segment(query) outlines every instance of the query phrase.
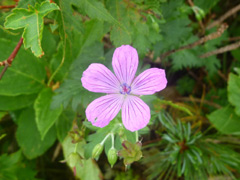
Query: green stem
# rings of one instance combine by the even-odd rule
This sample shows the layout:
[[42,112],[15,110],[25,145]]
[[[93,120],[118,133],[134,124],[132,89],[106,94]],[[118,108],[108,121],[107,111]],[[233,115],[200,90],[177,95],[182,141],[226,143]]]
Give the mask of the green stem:
[[108,133],[105,138],[104,138],[100,144],[103,145],[104,143],[107,139],[112,133]]
[[74,151],[75,154],[77,152],[77,148],[79,143],[76,143]]
[[139,139],[138,131],[135,131],[136,135],[136,143],[137,141],[138,143]]
[[112,147],[110,148],[114,149],[114,135],[115,134],[111,133],[112,143]]
[[[64,38],[63,39],[63,56],[61,62],[57,68],[54,72],[49,79],[48,83],[47,84],[49,87],[53,79],[58,72],[60,70],[64,63],[66,54],[66,42],[67,44],[66,39],[66,35],[65,24],[62,11],[60,11],[61,16],[63,25],[64,36],[63,34]],[[60,4],[61,7],[61,1],[59,2]]]

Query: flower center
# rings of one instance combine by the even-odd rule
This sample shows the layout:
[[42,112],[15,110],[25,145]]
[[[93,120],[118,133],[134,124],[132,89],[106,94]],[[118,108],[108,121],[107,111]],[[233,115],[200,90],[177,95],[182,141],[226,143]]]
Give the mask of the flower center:
[[128,84],[124,83],[120,85],[120,93],[125,95],[126,94],[130,94],[131,90],[131,88]]

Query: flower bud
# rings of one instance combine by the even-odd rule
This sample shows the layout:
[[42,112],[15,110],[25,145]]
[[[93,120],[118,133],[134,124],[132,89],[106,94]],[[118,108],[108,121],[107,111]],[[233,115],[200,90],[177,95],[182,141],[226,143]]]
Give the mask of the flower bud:
[[157,32],[159,32],[160,28],[159,30],[159,26],[157,22],[153,22],[152,25],[153,29]]
[[112,168],[113,166],[116,162],[118,157],[117,154],[117,150],[115,148],[111,148],[111,150],[110,148],[107,155],[108,161],[110,164]]
[[103,149],[103,145],[99,143],[100,144],[97,144],[94,148],[92,152],[92,158],[96,158],[97,157],[102,153]]
[[72,168],[76,166],[77,163],[80,163],[81,165],[81,158],[79,154],[75,152],[74,152],[70,154],[67,159],[68,159],[69,166]]
[[195,14],[197,20],[200,21],[202,18],[200,14],[198,13]]
[[201,15],[202,19],[203,18],[205,17],[205,13],[204,10],[199,8],[198,10],[200,15]]

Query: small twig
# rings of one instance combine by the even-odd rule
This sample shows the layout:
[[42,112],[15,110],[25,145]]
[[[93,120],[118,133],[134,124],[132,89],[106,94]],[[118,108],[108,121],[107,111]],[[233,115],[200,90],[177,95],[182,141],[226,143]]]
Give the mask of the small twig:
[[2,5],[4,6],[0,6],[0,9],[11,9],[16,7],[16,5]]
[[223,53],[229,51],[236,49],[240,47],[240,41],[237,42],[232,44],[231,44],[215,50],[213,51],[211,51],[200,56],[200,58],[204,58],[214,55]]
[[229,36],[228,41],[235,41],[240,40],[240,36],[236,37],[230,37]]
[[9,66],[11,66],[12,63],[20,48],[23,42],[23,38],[21,37],[18,43],[15,48],[11,54],[8,58],[8,59],[2,62],[0,62],[0,66],[4,66],[4,68],[1,73],[0,76],[0,81],[1,79]]
[[177,49],[171,50],[161,55],[160,60],[161,60],[174,53],[185,49],[191,49],[196,46],[204,43],[210,40],[216,39],[217,38],[221,36],[228,27],[229,26],[225,23],[223,24],[218,28],[217,32],[212,33],[206,36],[205,36],[197,41],[193,43],[183,46]]
[[232,15],[236,13],[240,10],[240,4],[236,6],[228,11],[218,19],[213,22],[209,25],[208,24],[207,29],[210,29],[220,24],[226,19]]

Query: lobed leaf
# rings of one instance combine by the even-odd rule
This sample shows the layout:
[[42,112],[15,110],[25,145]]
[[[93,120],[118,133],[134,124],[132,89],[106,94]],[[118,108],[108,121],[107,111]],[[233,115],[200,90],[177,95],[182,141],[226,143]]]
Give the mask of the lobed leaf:
[[42,49],[41,44],[43,29],[43,19],[46,15],[52,11],[57,10],[60,8],[54,3],[50,3],[49,1],[45,1],[40,4],[36,3],[34,7],[30,5],[29,4],[28,9],[18,8],[13,9],[12,13],[8,16],[7,17],[4,26],[9,29],[15,29],[13,30],[24,28],[24,31],[22,36],[24,39],[24,44],[25,48],[31,48],[32,51],[35,56],[40,57],[44,55],[44,53]]

